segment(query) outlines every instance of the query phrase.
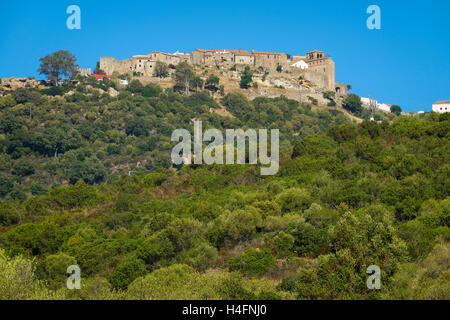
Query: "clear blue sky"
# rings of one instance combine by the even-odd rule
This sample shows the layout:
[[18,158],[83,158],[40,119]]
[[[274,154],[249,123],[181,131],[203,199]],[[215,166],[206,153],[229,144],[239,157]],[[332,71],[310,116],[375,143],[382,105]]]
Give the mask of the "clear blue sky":
[[[125,58],[135,54],[147,54],[153,50],[190,52],[196,48],[220,48],[275,51],[304,55],[308,51],[319,48],[332,56],[336,64],[336,81],[351,84],[354,92],[362,96],[370,95],[382,102],[401,105],[405,111],[430,110],[432,102],[450,98],[450,0],[406,1],[402,0],[376,1],[355,0],[337,1],[185,1],[107,1],[103,0],[89,1],[43,1],[2,1],[0,12],[0,77],[21,76],[39,76],[36,72],[40,57],[60,49],[68,50],[77,56],[79,66],[84,67],[94,67],[100,56],[113,56],[117,58]],[[81,7],[82,30],[68,30],[66,26],[66,8],[73,4]],[[381,7],[382,30],[369,30],[366,26],[367,15],[366,10],[371,3]]]

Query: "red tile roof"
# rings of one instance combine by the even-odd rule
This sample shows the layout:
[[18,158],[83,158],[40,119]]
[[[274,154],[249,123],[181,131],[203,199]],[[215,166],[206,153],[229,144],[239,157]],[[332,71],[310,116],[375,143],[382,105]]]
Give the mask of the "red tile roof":
[[440,101],[433,103],[436,104],[450,104],[450,100],[446,100],[442,101]]
[[245,56],[252,56],[252,54],[247,51],[243,50],[227,50],[230,52],[236,55]]
[[282,55],[286,53],[270,52],[254,51],[253,54],[256,55]]
[[109,78],[111,78],[111,75],[103,75],[93,74],[90,76],[92,76],[98,79]]

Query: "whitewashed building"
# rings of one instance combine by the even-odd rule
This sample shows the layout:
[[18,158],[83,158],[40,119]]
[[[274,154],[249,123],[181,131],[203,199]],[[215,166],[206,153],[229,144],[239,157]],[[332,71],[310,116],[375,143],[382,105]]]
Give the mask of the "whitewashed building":
[[391,106],[393,105],[381,103],[377,103],[377,108],[383,111],[387,112],[391,112]]
[[390,108],[391,108],[392,105],[390,104],[380,103],[376,100],[371,98],[365,97],[361,97],[361,101],[365,106],[370,107],[371,103],[372,100],[376,107],[376,108],[382,111],[387,112],[391,112]]
[[447,101],[439,101],[433,104],[432,106],[432,110],[433,112],[442,113],[450,112],[450,100],[445,100]]
[[308,69],[308,64],[303,60],[297,60],[299,61],[295,61],[290,64],[291,67],[294,67],[299,68],[303,70]]

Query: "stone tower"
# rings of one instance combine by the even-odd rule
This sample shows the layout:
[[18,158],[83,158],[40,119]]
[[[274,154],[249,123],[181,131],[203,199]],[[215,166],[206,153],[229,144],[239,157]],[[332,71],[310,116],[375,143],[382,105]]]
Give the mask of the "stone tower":
[[306,56],[306,62],[308,65],[308,70],[311,71],[324,74],[325,76],[325,81],[324,85],[325,89],[331,91],[335,91],[335,64],[331,57],[327,57],[323,51],[316,50],[308,52]]

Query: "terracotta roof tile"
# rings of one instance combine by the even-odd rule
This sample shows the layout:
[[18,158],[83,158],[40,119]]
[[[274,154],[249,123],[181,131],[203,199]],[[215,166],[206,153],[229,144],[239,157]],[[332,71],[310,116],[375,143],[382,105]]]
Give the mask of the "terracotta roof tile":
[[442,101],[438,101],[433,104],[450,104],[450,100],[446,100]]

